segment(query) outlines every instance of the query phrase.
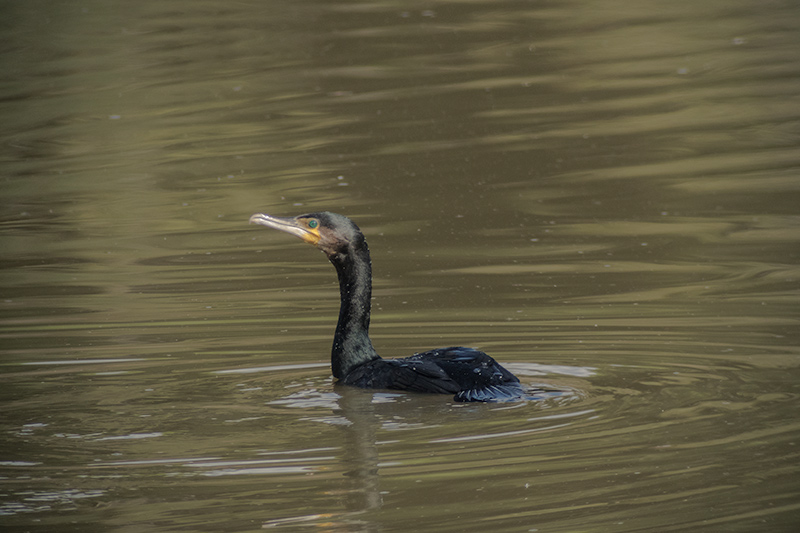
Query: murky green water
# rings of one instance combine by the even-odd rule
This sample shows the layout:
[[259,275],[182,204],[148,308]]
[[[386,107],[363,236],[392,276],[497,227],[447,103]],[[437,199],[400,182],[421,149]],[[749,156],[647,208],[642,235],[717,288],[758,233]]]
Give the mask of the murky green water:
[[[255,531],[267,528],[333,531],[794,531],[800,521],[799,440],[800,332],[800,116],[799,9],[790,2],[451,2],[439,3],[283,2],[8,2],[2,18],[0,269],[0,525],[7,531]],[[327,360],[339,302],[335,273],[322,255],[291,237],[246,224],[253,212],[289,215],[324,209],[350,215],[366,231],[376,271],[372,337],[379,352],[390,357],[453,344],[481,347],[530,384],[553,385],[566,393],[517,404],[463,405],[445,397],[356,390],[334,385]]]

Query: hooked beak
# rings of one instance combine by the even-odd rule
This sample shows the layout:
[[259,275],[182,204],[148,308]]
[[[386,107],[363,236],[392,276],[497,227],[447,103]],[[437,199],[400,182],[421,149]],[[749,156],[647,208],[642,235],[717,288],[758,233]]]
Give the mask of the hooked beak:
[[288,233],[295,236],[312,245],[316,245],[319,241],[321,237],[317,228],[312,229],[307,227],[304,222],[295,217],[276,217],[260,213],[250,216],[249,222],[275,229]]

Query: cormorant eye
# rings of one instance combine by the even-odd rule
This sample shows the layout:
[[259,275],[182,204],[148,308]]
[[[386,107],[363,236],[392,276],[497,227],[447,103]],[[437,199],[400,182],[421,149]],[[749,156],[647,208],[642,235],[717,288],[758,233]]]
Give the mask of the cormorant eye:
[[316,219],[310,219],[307,223],[308,227],[312,229],[314,229],[318,227],[319,223]]

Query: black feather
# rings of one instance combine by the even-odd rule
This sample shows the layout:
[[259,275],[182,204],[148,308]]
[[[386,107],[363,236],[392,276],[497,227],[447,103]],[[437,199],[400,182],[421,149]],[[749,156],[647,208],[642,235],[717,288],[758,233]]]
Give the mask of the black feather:
[[331,353],[332,374],[344,384],[365,388],[388,389],[450,394],[458,401],[506,401],[525,397],[525,392],[517,378],[488,355],[478,350],[462,347],[448,347],[417,354],[403,359],[381,359],[373,347],[368,333],[370,321],[372,278],[370,254],[365,238],[359,228],[348,217],[328,212],[320,212],[289,218],[282,218],[261,214],[252,215],[251,222],[287,232],[313,244],[325,253],[338,272],[341,305]]

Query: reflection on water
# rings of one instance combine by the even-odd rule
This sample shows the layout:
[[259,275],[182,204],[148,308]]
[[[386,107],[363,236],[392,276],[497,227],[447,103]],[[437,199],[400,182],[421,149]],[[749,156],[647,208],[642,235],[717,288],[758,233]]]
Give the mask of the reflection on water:
[[[798,8],[787,1],[760,6],[717,1],[680,4],[459,2],[424,5],[321,3],[67,3],[47,5],[11,1],[5,8],[0,96],[4,200],[0,206],[0,402],[0,524],[21,530],[104,531],[129,528],[236,531],[314,527],[335,531],[408,530],[437,531],[731,531],[793,531],[797,524],[798,284]],[[290,215],[319,209],[342,212],[357,220],[370,242],[376,276],[372,335],[379,352],[391,358],[451,344],[481,347],[542,393],[531,401],[491,405],[457,405],[448,397],[350,389],[333,384],[327,360],[339,301],[334,271],[316,251],[246,226],[253,211]]]

